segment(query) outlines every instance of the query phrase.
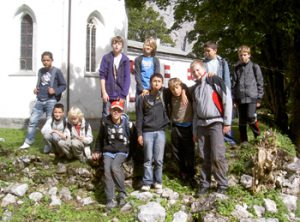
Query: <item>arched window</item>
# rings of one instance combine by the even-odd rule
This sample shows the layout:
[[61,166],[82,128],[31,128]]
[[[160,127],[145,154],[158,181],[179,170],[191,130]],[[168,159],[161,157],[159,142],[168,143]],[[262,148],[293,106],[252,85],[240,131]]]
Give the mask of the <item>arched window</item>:
[[95,72],[96,70],[96,25],[92,18],[90,19],[87,25],[86,34],[86,71],[89,72]]
[[22,18],[21,23],[21,51],[20,56],[21,54],[20,61],[20,69],[23,70],[32,70],[32,64],[33,44],[33,21],[31,17],[27,14]]

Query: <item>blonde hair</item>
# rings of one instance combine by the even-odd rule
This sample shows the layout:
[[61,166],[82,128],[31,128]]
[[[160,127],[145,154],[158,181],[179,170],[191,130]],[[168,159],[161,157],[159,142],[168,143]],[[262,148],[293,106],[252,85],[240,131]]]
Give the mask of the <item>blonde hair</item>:
[[198,59],[197,59],[193,60],[193,61],[190,66],[191,71],[197,63],[199,65],[203,68],[205,68],[205,66],[202,60]]
[[148,44],[151,46],[152,50],[151,54],[153,57],[156,53],[157,47],[156,40],[152,37],[147,38],[144,42],[143,49],[144,52],[144,47],[147,43]]
[[84,117],[84,115],[82,111],[77,107],[71,107],[68,113],[68,120],[71,121],[71,118],[74,116],[78,117],[80,120],[81,121]]
[[239,47],[238,50],[238,54],[244,53],[248,53],[250,56],[251,52],[251,51],[250,47],[246,45],[243,45]]
[[168,83],[168,86],[171,91],[173,89],[177,86],[182,86],[182,81],[178,78],[171,78]]
[[120,43],[118,42],[122,43],[122,46],[124,46],[124,41],[122,37],[120,36],[116,36],[112,38],[111,41],[111,45],[113,45],[115,43]]

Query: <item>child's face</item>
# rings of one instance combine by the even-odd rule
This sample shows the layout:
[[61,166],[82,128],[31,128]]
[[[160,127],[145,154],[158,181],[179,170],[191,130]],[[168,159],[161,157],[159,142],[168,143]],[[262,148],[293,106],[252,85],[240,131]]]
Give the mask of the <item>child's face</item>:
[[207,47],[208,48],[204,48],[204,54],[205,58],[210,59],[215,59],[217,55],[217,51],[218,50],[214,49]]
[[44,55],[42,59],[43,66],[47,69],[50,69],[52,65],[53,60],[47,55]]
[[171,91],[173,95],[173,96],[177,97],[181,96],[182,91],[182,87],[179,85],[174,85],[176,86],[172,87]]
[[73,125],[76,125],[80,123],[80,120],[78,116],[71,116],[70,120]]
[[195,79],[199,79],[200,78],[205,74],[205,70],[201,65],[196,63],[192,68],[191,70],[192,74],[193,75]]
[[159,91],[161,89],[163,82],[161,78],[155,77],[151,80],[151,89],[154,90]]
[[240,54],[239,52],[239,57],[240,61],[244,63],[248,63],[250,59],[250,55],[251,56],[249,53],[245,52],[241,52]]
[[113,122],[117,122],[121,117],[123,111],[121,109],[117,108],[112,108],[110,111]]
[[153,49],[150,45],[149,43],[145,43],[143,47],[143,51],[145,56],[150,56],[153,50]]
[[55,120],[61,120],[64,115],[64,111],[60,108],[54,108],[53,113]]
[[112,47],[113,52],[114,54],[118,54],[121,53],[123,45],[122,46],[122,42],[113,42]]

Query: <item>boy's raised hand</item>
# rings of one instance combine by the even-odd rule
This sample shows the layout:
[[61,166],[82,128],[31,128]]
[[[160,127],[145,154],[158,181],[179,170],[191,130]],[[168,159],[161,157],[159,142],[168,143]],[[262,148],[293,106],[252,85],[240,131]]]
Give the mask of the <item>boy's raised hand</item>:
[[48,89],[48,93],[51,95],[55,94],[55,92],[54,88],[50,87]]
[[35,88],[33,91],[33,93],[37,95],[39,91],[39,88]]

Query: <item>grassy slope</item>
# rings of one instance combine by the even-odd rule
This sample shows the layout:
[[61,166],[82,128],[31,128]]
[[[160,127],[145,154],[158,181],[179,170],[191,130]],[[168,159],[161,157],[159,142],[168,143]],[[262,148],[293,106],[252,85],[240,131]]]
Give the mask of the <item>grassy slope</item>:
[[[79,206],[75,200],[63,205],[60,207],[49,207],[49,200],[45,196],[40,205],[35,205],[27,198],[23,198],[24,203],[18,207],[10,206],[7,207],[9,211],[13,212],[13,221],[81,221],[85,220],[90,221],[109,221],[115,217],[122,221],[136,221],[135,215],[137,214],[137,206],[143,204],[143,201],[138,201],[132,197],[128,197],[128,201],[134,206],[134,213],[121,213],[119,209],[115,209],[108,213],[104,210],[103,205],[105,199],[102,186],[98,186],[95,192],[90,193],[97,200],[97,204],[83,207]],[[1,167],[6,166],[4,174],[16,173],[12,162],[17,156],[21,156],[25,154],[31,154],[39,156],[45,161],[53,162],[53,157],[46,155],[41,152],[43,147],[43,141],[40,133],[38,131],[36,141],[32,147],[27,151],[18,151],[18,148],[23,142],[26,132],[25,130],[5,129],[0,129],[0,137],[5,138],[5,142],[0,142],[1,153],[0,157]],[[244,202],[250,206],[250,211],[253,211],[253,204],[261,205],[264,198],[268,197],[272,199],[277,203],[279,210],[278,214],[267,214],[267,216],[278,218],[282,221],[286,221],[284,215],[287,211],[278,197],[276,189],[262,193],[259,193],[254,196],[240,186],[230,188],[228,194],[230,197],[230,201],[222,201],[218,202],[217,207],[219,213],[225,216],[230,216],[230,212],[234,209],[235,204]],[[181,195],[186,194],[193,194],[193,190],[189,186],[185,186],[177,177],[176,171],[173,170],[174,166],[171,159],[166,159],[164,173],[164,186],[169,187],[176,191]],[[237,175],[244,173],[246,161],[253,155],[253,149],[245,150],[239,150],[239,158],[231,160],[232,152],[228,150],[227,157],[230,164],[230,173]],[[284,147],[291,155],[295,155],[294,148],[289,139],[285,136],[277,133],[278,137],[277,143],[280,147]],[[167,207],[167,202],[163,199],[161,204],[167,208],[167,216],[166,221],[172,221],[172,215],[180,209],[181,205],[180,203]],[[54,167],[47,170],[39,168],[41,178],[54,173],[55,165]],[[3,173],[0,177],[0,187],[4,186],[7,180],[13,181],[17,178],[8,179],[7,174],[4,178]],[[26,181],[26,178],[19,178],[19,180],[28,182],[30,186],[28,193],[35,191],[34,184],[30,181]],[[74,167],[83,166],[78,161],[68,163],[70,167]],[[79,191],[78,187],[69,187],[74,197]],[[298,201],[298,206],[297,215],[300,216],[300,201]],[[0,216],[4,214],[4,209],[0,207]],[[131,188],[127,188],[129,192],[134,190]],[[235,122],[234,127],[235,132],[237,127]],[[193,215],[196,218],[200,215]],[[261,128],[266,129],[265,125]],[[254,139],[250,137],[250,140]]]

